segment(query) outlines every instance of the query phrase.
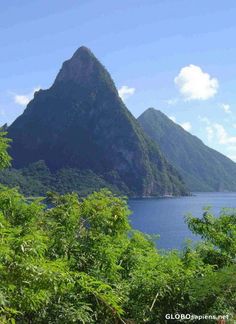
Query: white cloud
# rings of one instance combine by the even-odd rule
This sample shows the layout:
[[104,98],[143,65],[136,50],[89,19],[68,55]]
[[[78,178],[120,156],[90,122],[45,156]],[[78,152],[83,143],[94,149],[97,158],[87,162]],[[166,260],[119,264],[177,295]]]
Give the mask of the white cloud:
[[207,126],[206,128],[207,136],[208,141],[211,142],[213,140],[214,136],[214,130],[211,126]]
[[203,72],[199,66],[194,65],[190,65],[182,68],[177,76],[174,81],[178,88],[180,92],[186,100],[206,100],[214,96],[217,92],[219,85],[217,78],[213,78],[207,73]]
[[228,154],[227,156],[232,160],[235,162],[236,162],[236,154]]
[[169,116],[169,120],[170,119],[174,122],[176,123],[176,117],[174,116]]
[[119,96],[120,96],[122,100],[124,100],[133,95],[134,94],[136,89],[134,88],[129,87],[125,85],[123,86],[118,90]]
[[26,95],[15,95],[14,99],[16,104],[23,105],[21,106],[26,106],[30,100],[30,98]]
[[189,131],[193,128],[192,127],[191,123],[187,121],[188,122],[178,123],[176,118],[175,116],[169,116],[167,117],[173,121],[173,122],[177,123],[184,129],[187,131]]
[[226,148],[229,153],[227,155],[230,159],[236,162],[236,145],[230,145],[226,147]]
[[229,114],[233,113],[231,111],[230,105],[228,104],[223,104],[225,103],[221,104],[220,106],[224,111],[225,113]]
[[206,124],[206,128],[204,129],[206,129],[207,137],[208,141],[211,142],[215,136],[214,128],[212,127],[213,123],[212,124],[210,120],[208,119],[210,118],[199,116],[198,115],[198,119],[205,124]]
[[236,144],[236,136],[233,136],[229,135],[223,126],[223,125],[216,123],[215,122],[212,126],[216,133],[216,135],[220,144]]
[[179,125],[187,131],[190,131],[192,128],[192,126],[190,122],[185,122]]
[[211,122],[207,117],[200,117],[199,115],[199,119],[206,124],[206,129],[208,141],[211,142],[214,140],[216,140],[218,144],[223,145],[227,152],[226,154],[230,159],[235,161],[236,163],[236,136],[233,136],[227,132],[227,131],[223,125],[215,122]]
[[35,92],[40,90],[40,87],[37,87],[33,89],[30,93],[26,94],[14,94],[14,99],[15,103],[22,106],[26,106],[32,99],[34,95]]
[[219,144],[230,145],[236,145],[236,136],[233,136],[228,133],[225,129],[223,125],[218,123],[211,123],[208,118],[204,119],[206,120],[202,119],[207,125],[205,129],[206,129],[207,135],[208,140],[211,141],[214,139],[216,139],[217,140]]

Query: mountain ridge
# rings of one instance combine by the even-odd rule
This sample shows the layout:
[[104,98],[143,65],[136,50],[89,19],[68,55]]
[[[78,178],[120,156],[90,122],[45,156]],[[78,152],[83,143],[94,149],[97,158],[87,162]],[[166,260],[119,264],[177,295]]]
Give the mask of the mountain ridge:
[[162,112],[153,108],[149,108],[138,117],[138,121],[148,135],[158,144],[170,163],[174,165],[183,178],[188,187],[192,191],[236,191],[236,164],[224,155],[207,146],[197,137],[184,130],[181,126],[175,123],[171,120]]

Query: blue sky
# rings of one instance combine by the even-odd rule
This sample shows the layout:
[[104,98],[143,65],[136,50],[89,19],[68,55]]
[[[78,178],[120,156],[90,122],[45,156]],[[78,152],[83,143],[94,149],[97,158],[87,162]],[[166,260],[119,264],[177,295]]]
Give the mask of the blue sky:
[[236,0],[223,1],[201,0],[122,0],[118,1],[100,0],[11,0],[0,3],[0,39],[1,43],[0,60],[0,124],[11,123],[24,109],[34,90],[38,88],[46,88],[51,85],[63,61],[69,58],[80,45],[88,46],[107,68],[111,74],[127,106],[136,117],[150,106],[161,110],[192,133],[200,138],[209,146],[236,160],[236,45],[235,41],[236,29]]

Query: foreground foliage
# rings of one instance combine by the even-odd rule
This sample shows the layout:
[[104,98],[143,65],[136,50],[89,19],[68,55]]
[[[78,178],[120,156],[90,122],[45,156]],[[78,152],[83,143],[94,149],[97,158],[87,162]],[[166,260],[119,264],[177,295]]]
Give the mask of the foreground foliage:
[[10,322],[11,318],[20,323],[165,323],[165,313],[224,314],[233,314],[236,303],[236,272],[235,261],[236,245],[235,241],[236,221],[235,212],[224,212],[217,220],[207,212],[201,220],[189,216],[187,221],[191,229],[202,236],[205,241],[196,248],[187,247],[182,253],[175,251],[161,254],[149,239],[141,233],[131,230],[128,221],[129,211],[125,200],[116,197],[108,191],[97,192],[81,200],[74,194],[63,195],[49,194],[46,206],[39,198],[30,202],[15,190],[2,187],[0,191],[0,237],[1,241],[0,254],[0,294],[1,322]]
[[[226,314],[233,318],[236,304],[236,212],[232,210],[223,210],[219,218],[214,218],[210,210],[206,210],[201,220],[188,215],[186,219],[190,229],[201,236],[203,241],[195,247],[187,246],[183,251],[159,252],[150,238],[136,231],[132,230],[128,222],[129,210],[125,199],[119,198],[107,190],[96,192],[85,198],[78,198],[77,194],[60,195],[48,192],[47,199],[27,199],[16,190],[0,186],[0,323],[110,323],[166,323],[164,315],[179,313],[219,315]],[[0,168],[9,166],[10,158],[6,152],[8,141],[0,133]]]

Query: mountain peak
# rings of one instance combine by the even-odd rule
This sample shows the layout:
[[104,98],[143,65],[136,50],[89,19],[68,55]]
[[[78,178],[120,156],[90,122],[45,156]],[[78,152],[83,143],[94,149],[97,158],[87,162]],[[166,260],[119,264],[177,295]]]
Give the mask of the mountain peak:
[[159,110],[152,107],[150,107],[146,109],[139,117],[140,118],[158,118],[160,116],[167,118],[168,118],[164,113]]
[[73,55],[72,58],[75,58],[83,56],[94,57],[94,55],[91,50],[87,47],[86,46],[82,46],[78,48]]
[[155,108],[151,107],[147,108],[144,112],[145,114],[148,113],[154,113],[158,114],[162,113],[163,114],[161,111]]
[[62,82],[73,81],[77,83],[84,82],[88,80],[88,78],[95,74],[95,72],[99,70],[104,69],[100,62],[96,58],[90,49],[84,46],[80,46],[75,52],[71,58],[63,63],[62,67],[57,76],[55,82],[56,84]]

